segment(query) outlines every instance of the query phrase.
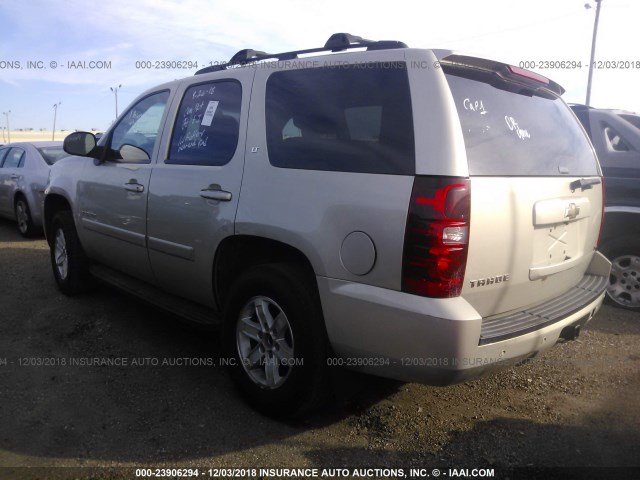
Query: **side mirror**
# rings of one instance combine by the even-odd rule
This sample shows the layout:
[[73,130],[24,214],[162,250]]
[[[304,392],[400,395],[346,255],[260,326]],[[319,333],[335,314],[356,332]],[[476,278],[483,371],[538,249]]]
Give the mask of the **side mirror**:
[[84,132],[73,132],[64,139],[63,148],[65,152],[71,155],[82,156],[91,156],[90,153],[95,149],[97,142],[96,138],[92,133]]

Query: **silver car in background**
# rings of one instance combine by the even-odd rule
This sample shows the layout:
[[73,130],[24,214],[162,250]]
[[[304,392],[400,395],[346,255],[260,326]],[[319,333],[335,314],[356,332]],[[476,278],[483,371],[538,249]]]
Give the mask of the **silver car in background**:
[[58,160],[67,156],[62,147],[62,142],[21,142],[0,146],[0,216],[16,220],[20,234],[25,237],[30,237],[41,231],[42,219],[42,205],[44,189],[48,179],[50,166]]

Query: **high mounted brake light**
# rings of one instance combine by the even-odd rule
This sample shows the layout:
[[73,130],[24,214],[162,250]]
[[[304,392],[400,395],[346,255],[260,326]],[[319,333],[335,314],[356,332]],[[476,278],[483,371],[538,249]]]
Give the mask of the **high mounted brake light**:
[[523,77],[541,83],[545,85],[549,85],[550,81],[549,79],[543,76],[528,70],[517,67],[511,65],[507,65],[507,69],[509,70],[511,74]]

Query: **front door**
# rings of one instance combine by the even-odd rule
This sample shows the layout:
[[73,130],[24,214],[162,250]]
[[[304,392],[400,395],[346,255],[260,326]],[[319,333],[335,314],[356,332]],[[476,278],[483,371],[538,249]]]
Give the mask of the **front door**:
[[157,155],[160,136],[170,92],[166,90],[145,97],[133,105],[110,134],[106,146],[111,149],[104,162],[84,160],[77,194],[79,222],[78,233],[89,257],[120,271],[148,282],[154,282],[146,249],[146,230],[147,198],[153,158]]

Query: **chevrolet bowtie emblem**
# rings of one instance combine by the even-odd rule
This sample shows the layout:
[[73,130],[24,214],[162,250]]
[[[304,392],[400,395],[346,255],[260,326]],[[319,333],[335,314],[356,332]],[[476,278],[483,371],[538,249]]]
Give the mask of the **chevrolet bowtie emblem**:
[[568,207],[565,210],[564,214],[564,218],[569,219],[575,219],[578,215],[580,211],[580,207],[578,206],[574,203],[570,203]]

